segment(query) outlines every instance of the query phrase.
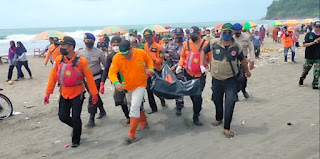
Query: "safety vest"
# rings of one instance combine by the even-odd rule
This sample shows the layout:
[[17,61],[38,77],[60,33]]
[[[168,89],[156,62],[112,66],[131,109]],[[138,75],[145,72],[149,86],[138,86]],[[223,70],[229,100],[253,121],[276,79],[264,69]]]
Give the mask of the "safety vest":
[[[197,74],[201,73],[200,64],[201,66],[200,61],[200,53],[205,42],[205,40],[202,41],[204,42],[202,42],[198,51],[199,52],[191,52],[189,41],[188,39],[187,43],[189,54],[188,54],[184,63],[185,69],[192,74]],[[206,67],[208,63],[207,64],[207,60],[206,63],[205,67]]]
[[77,55],[76,56],[72,63],[70,64],[64,62],[64,57],[63,55],[60,63],[58,67],[57,75],[58,83],[66,87],[71,87],[75,86],[80,85],[83,83],[84,78],[84,74],[75,67],[80,63],[79,59],[80,57],[81,56]]

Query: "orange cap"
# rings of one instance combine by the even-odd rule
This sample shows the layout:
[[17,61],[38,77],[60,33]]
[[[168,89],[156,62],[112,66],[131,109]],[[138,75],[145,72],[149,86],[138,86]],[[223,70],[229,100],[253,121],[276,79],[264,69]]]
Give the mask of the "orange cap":
[[287,31],[292,31],[293,33],[294,29],[293,27],[289,27]]

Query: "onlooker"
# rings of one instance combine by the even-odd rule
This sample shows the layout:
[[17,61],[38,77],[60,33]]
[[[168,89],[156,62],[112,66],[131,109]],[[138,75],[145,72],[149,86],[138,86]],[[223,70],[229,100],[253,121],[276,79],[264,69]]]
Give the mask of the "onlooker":
[[25,68],[28,72],[31,80],[32,78],[32,74],[30,69],[28,65],[28,61],[26,53],[27,53],[27,51],[24,46],[19,40],[17,43],[17,53],[15,54],[14,61],[16,61],[16,62],[18,73],[17,79],[14,81],[18,81],[22,76],[23,78],[22,74],[22,70],[21,69],[23,65]]

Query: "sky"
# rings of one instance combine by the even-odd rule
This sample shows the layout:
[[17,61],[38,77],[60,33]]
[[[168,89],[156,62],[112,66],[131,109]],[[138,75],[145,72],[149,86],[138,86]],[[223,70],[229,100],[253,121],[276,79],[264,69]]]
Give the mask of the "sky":
[[128,25],[177,23],[192,22],[204,22],[225,21],[258,20],[262,18],[266,15],[267,7],[271,4],[273,0],[13,0],[2,0],[0,14],[0,29],[27,28],[58,27],[94,26],[111,25]]

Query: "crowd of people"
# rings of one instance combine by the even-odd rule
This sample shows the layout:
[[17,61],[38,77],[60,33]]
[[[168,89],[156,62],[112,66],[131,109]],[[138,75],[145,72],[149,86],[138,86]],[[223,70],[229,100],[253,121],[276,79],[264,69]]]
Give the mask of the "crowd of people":
[[[150,114],[156,113],[158,109],[151,86],[153,73],[160,74],[164,65],[168,65],[180,81],[199,80],[201,92],[206,84],[206,79],[210,71],[212,98],[216,111],[212,126],[217,126],[224,123],[223,134],[228,138],[234,137],[235,133],[230,128],[235,105],[238,100],[238,94],[240,90],[245,98],[249,98],[249,94],[246,90],[248,78],[252,75],[250,70],[254,69],[255,60],[259,57],[265,36],[268,32],[263,26],[258,30],[249,31],[244,29],[240,23],[224,23],[220,30],[211,30],[194,26],[185,30],[179,27],[167,33],[157,33],[147,28],[140,36],[135,29],[129,29],[129,35],[127,39],[118,32],[110,39],[107,34],[99,39],[95,48],[96,37],[90,33],[85,33],[83,40],[85,47],[75,51],[76,42],[72,37],[66,36],[60,39],[53,37],[49,38],[50,44],[47,48],[47,53],[44,64],[47,65],[50,59],[52,67],[49,77],[44,103],[48,105],[50,96],[53,92],[57,82],[60,88],[59,113],[59,119],[72,128],[72,148],[80,145],[82,128],[81,113],[85,92],[89,93],[88,107],[89,119],[86,127],[95,127],[95,116],[99,109],[98,119],[103,118],[106,114],[100,94],[105,94],[105,83],[108,78],[115,88],[113,97],[115,106],[120,106],[127,120],[122,124],[131,126],[126,140],[129,144],[136,141],[136,131],[145,129],[147,125],[147,120],[144,108],[144,95],[147,91],[148,102],[151,109]],[[312,24],[312,30],[306,34],[303,44],[306,48],[305,55],[306,61],[303,67],[303,71],[298,85],[303,86],[303,81],[314,64],[314,72],[313,89],[318,89],[320,54],[320,22],[318,21]],[[11,40],[9,51],[9,67],[8,80],[12,79],[12,71],[16,65],[18,71],[17,80],[24,77],[20,67],[24,65],[32,79],[26,54],[26,50],[21,42],[17,42],[17,48]],[[275,42],[279,42],[279,36],[284,45],[284,62],[287,62],[287,55],[290,48],[292,52],[291,60],[295,63],[295,46],[300,45],[295,37],[296,33],[293,27],[284,27],[280,29],[275,27],[272,38]],[[202,95],[191,95],[193,110],[192,120],[196,126],[204,125],[199,118],[203,100]],[[183,96],[175,98],[176,103],[175,112],[177,116],[181,115],[185,104]],[[162,107],[167,107],[165,97],[158,96]]]

